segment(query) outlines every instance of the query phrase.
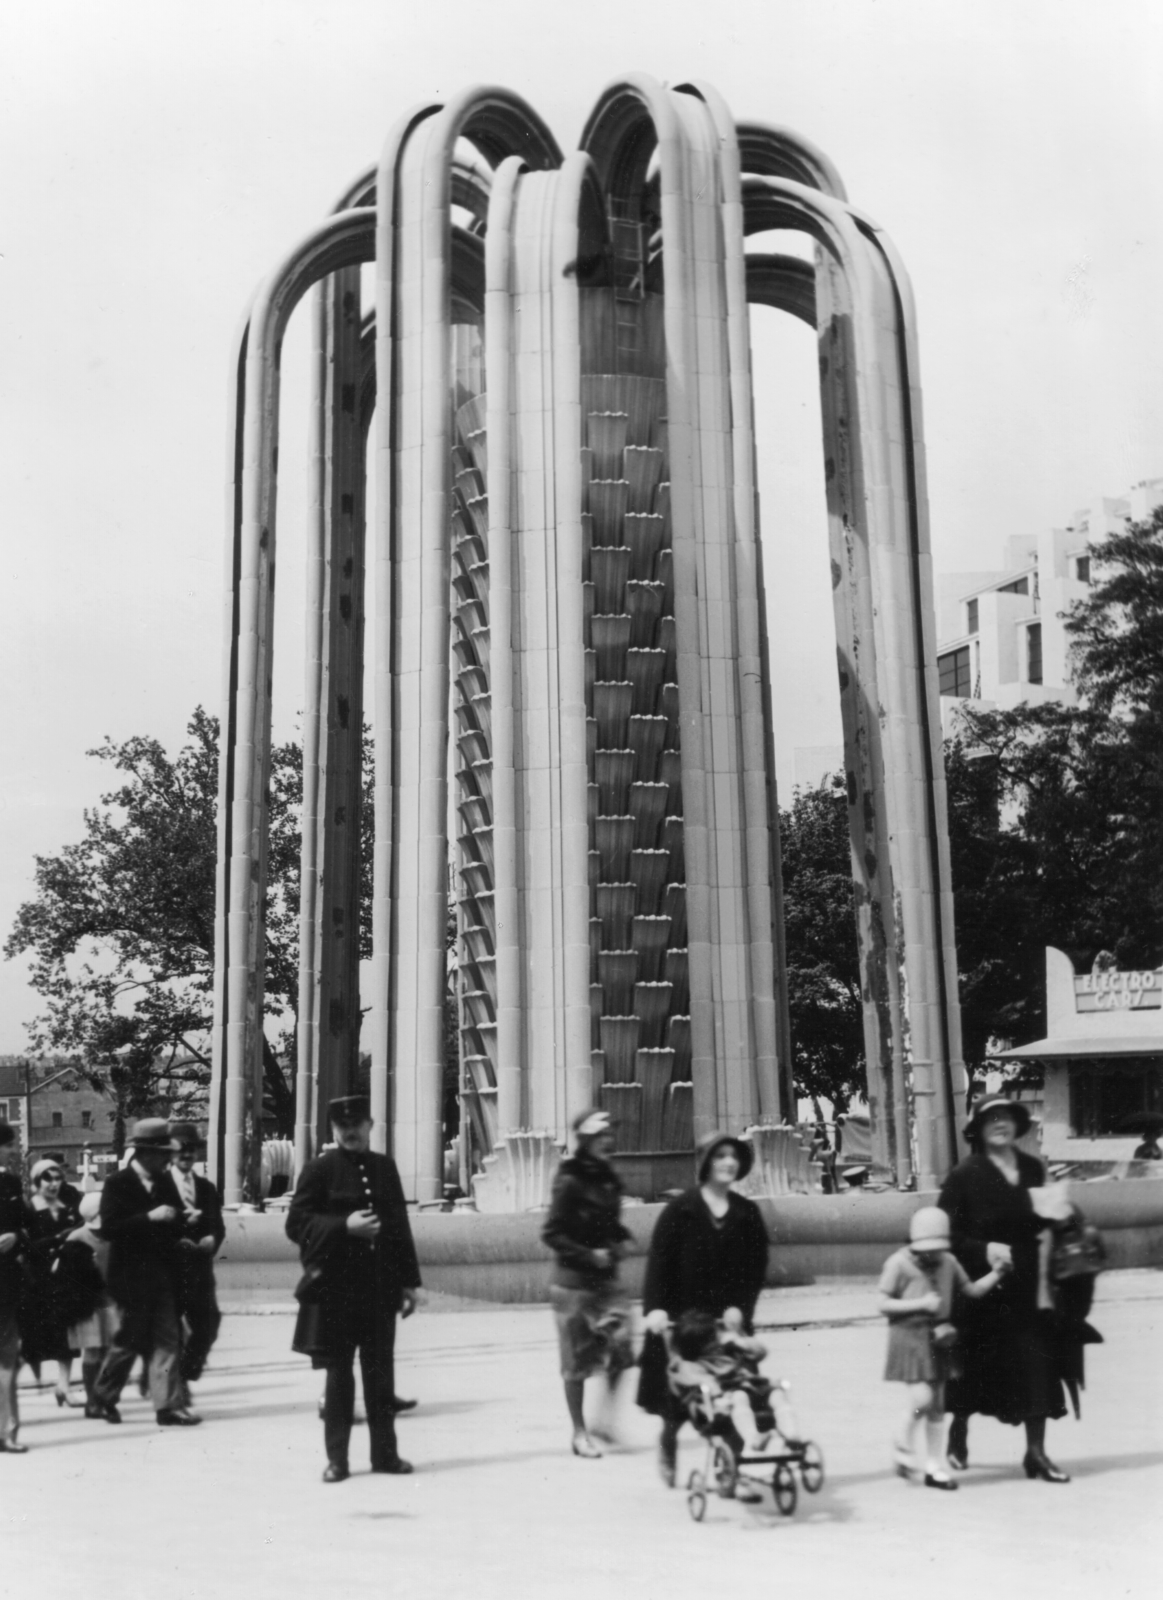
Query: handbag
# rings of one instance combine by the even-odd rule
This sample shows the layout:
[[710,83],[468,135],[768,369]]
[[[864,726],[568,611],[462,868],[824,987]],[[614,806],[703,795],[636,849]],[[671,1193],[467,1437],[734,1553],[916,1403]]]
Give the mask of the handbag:
[[324,1268],[314,1265],[305,1268],[303,1275],[295,1289],[294,1294],[297,1301],[303,1306],[319,1304],[323,1297],[324,1287]]
[[1095,1276],[1106,1268],[1107,1253],[1100,1232],[1095,1226],[1087,1222],[1076,1206],[1069,1221],[1054,1231],[1049,1262],[1049,1276],[1052,1281],[1061,1282],[1080,1277]]

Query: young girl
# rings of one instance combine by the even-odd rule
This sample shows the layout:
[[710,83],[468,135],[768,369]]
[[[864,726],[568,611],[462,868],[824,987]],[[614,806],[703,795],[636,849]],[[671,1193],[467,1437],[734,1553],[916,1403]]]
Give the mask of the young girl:
[[80,1226],[70,1234],[61,1252],[55,1268],[59,1301],[69,1326],[68,1335],[70,1347],[81,1355],[87,1418],[101,1415],[95,1405],[93,1385],[119,1322],[119,1315],[104,1286],[109,1246],[100,1236],[100,1194],[90,1193],[83,1196],[80,1203]]
[[908,1405],[902,1437],[893,1443],[894,1463],[899,1474],[910,1479],[916,1468],[914,1441],[917,1424],[924,1419],[926,1436],[925,1486],[954,1491],[958,1484],[948,1475],[944,1443],[944,1392],[955,1334],[950,1320],[957,1295],[979,1298],[989,1293],[1000,1281],[1001,1269],[995,1269],[972,1283],[950,1252],[949,1216],[937,1207],[926,1207],[914,1213],[910,1223],[910,1246],[893,1254],[885,1264],[878,1286],[880,1311],[891,1320],[885,1378],[908,1385]]

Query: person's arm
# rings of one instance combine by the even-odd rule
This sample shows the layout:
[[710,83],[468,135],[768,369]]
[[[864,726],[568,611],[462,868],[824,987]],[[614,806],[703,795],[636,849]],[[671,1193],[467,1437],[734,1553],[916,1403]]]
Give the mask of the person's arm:
[[998,1285],[1005,1275],[1005,1270],[994,1267],[986,1274],[975,1280],[967,1280],[959,1286],[962,1294],[971,1299],[978,1299],[983,1297]]
[[215,1255],[225,1240],[225,1226],[223,1213],[216,1189],[208,1180],[201,1179],[196,1187],[201,1213],[198,1244],[207,1254]]
[[562,1264],[583,1270],[608,1267],[613,1258],[611,1250],[595,1250],[573,1237],[571,1227],[576,1223],[575,1206],[581,1187],[572,1174],[558,1172],[554,1182],[550,1207],[541,1235],[542,1241]]
[[899,1258],[893,1257],[885,1265],[878,1284],[878,1310],[891,1319],[908,1315],[924,1315],[935,1316],[940,1309],[941,1297],[935,1291],[914,1298],[901,1298],[900,1292],[907,1280],[899,1263]]
[[398,1275],[406,1297],[406,1306],[410,1301],[410,1308],[404,1311],[407,1316],[415,1304],[415,1291],[421,1287],[421,1275],[408,1215],[407,1207],[397,1166],[389,1157],[387,1176],[388,1205],[392,1216],[392,1229]]
[[753,1202],[748,1202],[747,1219],[748,1283],[745,1297],[746,1303],[737,1308],[742,1312],[745,1329],[750,1330],[753,1320],[755,1307],[766,1280],[769,1256],[769,1243],[766,1227],[759,1207]]
[[316,1159],[305,1166],[297,1184],[287,1215],[285,1229],[287,1236],[300,1247],[301,1257],[306,1265],[309,1256],[317,1265],[343,1241],[347,1231],[347,1217],[327,1212],[329,1186],[326,1169],[322,1161]]
[[100,1212],[102,1237],[112,1242],[122,1238],[144,1237],[164,1219],[153,1217],[153,1210],[163,1208],[160,1202],[155,1207],[154,1200],[159,1187],[155,1182],[154,1195],[148,1195],[134,1174],[125,1168],[131,1183],[119,1183],[113,1178],[109,1179],[102,1190]]
[[[954,1254],[971,1276],[978,1276],[992,1268],[995,1263],[990,1260],[989,1241],[977,1235],[974,1217],[972,1168],[956,1168],[947,1177],[938,1197],[938,1206],[946,1212],[950,1219],[951,1244]],[[1008,1253],[1007,1247],[1000,1247]]]
[[643,1290],[643,1313],[649,1319],[659,1313],[664,1325],[669,1314],[675,1276],[676,1256],[681,1244],[681,1219],[677,1204],[673,1200],[660,1215],[652,1233],[647,1258]]

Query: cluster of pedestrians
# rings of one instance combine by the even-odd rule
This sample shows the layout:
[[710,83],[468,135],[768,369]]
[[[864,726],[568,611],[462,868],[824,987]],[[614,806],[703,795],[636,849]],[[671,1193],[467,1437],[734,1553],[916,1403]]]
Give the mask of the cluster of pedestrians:
[[[129,1139],[130,1160],[107,1180],[100,1194],[82,1194],[66,1182],[59,1158],[37,1160],[30,1173],[31,1199],[26,1201],[19,1178],[7,1170],[0,1172],[0,1453],[22,1454],[16,1378],[22,1361],[39,1377],[46,1362],[56,1362],[55,1396],[59,1406],[83,1406],[86,1418],[119,1424],[121,1392],[138,1358],[142,1364],[142,1380],[161,1426],[194,1426],[201,1420],[191,1406],[190,1385],[200,1377],[220,1324],[212,1264],[226,1232],[216,1189],[193,1170],[202,1145],[195,1125],[150,1118],[136,1122]],[[85,1400],[74,1399],[71,1388],[72,1367],[79,1356]],[[15,1150],[15,1131],[0,1123],[0,1157]]]
[[[1045,1185],[1042,1164],[1015,1144],[1031,1125],[1023,1105],[996,1094],[978,1101],[964,1130],[972,1153],[948,1175],[936,1205],[914,1213],[909,1243],[889,1258],[879,1282],[879,1304],[890,1325],[885,1379],[907,1385],[907,1411],[892,1447],[892,1463],[902,1476],[938,1490],[951,1491],[969,1462],[968,1418],[979,1413],[1025,1429],[1025,1476],[1059,1485],[1070,1480],[1045,1452],[1046,1424],[1065,1415],[1068,1392],[1077,1412],[1085,1346],[1102,1340],[1089,1321],[1094,1267],[1065,1250],[1070,1265],[1059,1264],[1058,1243],[1077,1230],[1078,1217],[1059,1185]],[[749,1172],[753,1155],[747,1141],[715,1133],[698,1148],[696,1185],[666,1205],[650,1239],[642,1298],[646,1334],[640,1361],[638,1404],[661,1419],[659,1470],[668,1486],[675,1483],[678,1435],[684,1423],[712,1414],[689,1403],[690,1392],[746,1394],[761,1445],[774,1424],[771,1385],[759,1375],[752,1320],[768,1267],[768,1237],[759,1207],[732,1187]],[[610,1399],[632,1358],[629,1302],[617,1273],[629,1236],[621,1218],[621,1185],[609,1161],[613,1141],[605,1113],[591,1110],[575,1122],[576,1153],[561,1164],[543,1237],[555,1256],[553,1296],[574,1455],[596,1459],[610,1428]],[[604,1408],[589,1426],[581,1408],[585,1379],[602,1371],[609,1375]],[[738,1459],[745,1443],[734,1426],[715,1423]],[[917,1451],[917,1432],[924,1424],[924,1448]]]
[[[1084,1253],[1059,1250],[1078,1218],[1059,1186],[1045,1185],[1042,1164],[1016,1147],[1030,1120],[1021,1104],[994,1095],[978,1102],[965,1129],[973,1153],[947,1177],[936,1205],[914,1213],[908,1243],[889,1257],[879,1283],[879,1304],[890,1325],[886,1379],[906,1385],[907,1405],[891,1458],[901,1476],[948,1492],[969,1462],[968,1418],[979,1413],[1025,1428],[1025,1475],[1058,1485],[1070,1480],[1046,1453],[1046,1422],[1065,1415],[1068,1392],[1077,1414],[1085,1344],[1102,1341],[1088,1321],[1094,1278]],[[754,1312],[768,1272],[769,1240],[760,1208],[735,1187],[753,1163],[747,1140],[714,1133],[696,1151],[696,1183],[665,1206],[650,1238],[643,1291],[644,1343],[636,1358],[630,1304],[618,1270],[629,1243],[608,1115],[596,1108],[575,1119],[575,1152],[560,1165],[542,1237],[555,1257],[551,1289],[574,1456],[598,1459],[613,1433],[614,1401],[626,1372],[638,1365],[637,1402],[660,1419],[659,1471],[674,1486],[680,1429],[690,1420],[741,1461],[747,1447],[726,1404],[707,1406],[707,1396],[746,1396],[759,1446],[776,1430],[780,1393],[759,1369],[766,1350],[754,1337]],[[95,1198],[69,1189],[58,1161],[37,1162],[28,1203],[15,1176],[0,1172],[0,1451],[19,1452],[16,1374],[20,1361],[57,1363],[57,1402],[70,1405],[71,1363],[81,1357],[86,1417],[118,1423],[120,1393],[138,1357],[160,1425],[194,1426],[189,1385],[199,1377],[219,1326],[212,1262],[225,1234],[216,1191],[192,1170],[200,1147],[195,1127],[145,1118],[131,1132],[131,1158]],[[360,1365],[374,1473],[411,1473],[396,1444],[395,1417],[415,1403],[396,1396],[394,1358],[397,1319],[414,1311],[421,1275],[395,1162],[371,1150],[368,1098],[348,1095],[328,1107],[334,1145],[302,1169],[285,1223],[303,1261],[293,1347],[326,1374],[322,1410],[327,1483],[346,1480],[355,1410],[354,1360]],[[601,1410],[588,1422],[583,1408],[586,1379],[605,1374]],[[792,1451],[809,1449],[785,1415],[777,1430]],[[746,1477],[728,1474],[735,1493],[751,1499]]]

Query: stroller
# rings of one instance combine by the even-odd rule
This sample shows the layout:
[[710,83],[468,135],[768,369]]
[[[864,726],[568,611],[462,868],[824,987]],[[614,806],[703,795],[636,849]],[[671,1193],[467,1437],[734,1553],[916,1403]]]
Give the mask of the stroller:
[[[787,1517],[794,1513],[798,1500],[796,1472],[806,1493],[817,1493],[824,1482],[824,1460],[818,1445],[802,1437],[790,1400],[790,1384],[783,1379],[769,1385],[757,1375],[757,1358],[746,1359],[734,1364],[721,1358],[722,1346],[704,1353],[704,1359],[692,1360],[679,1346],[674,1326],[666,1332],[668,1390],[707,1444],[703,1467],[692,1471],[687,1481],[687,1506],[692,1520],[703,1521],[710,1492],[733,1499],[741,1482],[758,1487],[761,1499]],[[757,1416],[774,1425],[763,1429],[752,1447],[744,1445],[732,1418],[736,1394],[747,1392]],[[722,1329],[730,1341],[735,1329]],[[764,1347],[740,1340],[753,1346],[761,1355]],[[752,1397],[758,1392],[760,1405]]]

